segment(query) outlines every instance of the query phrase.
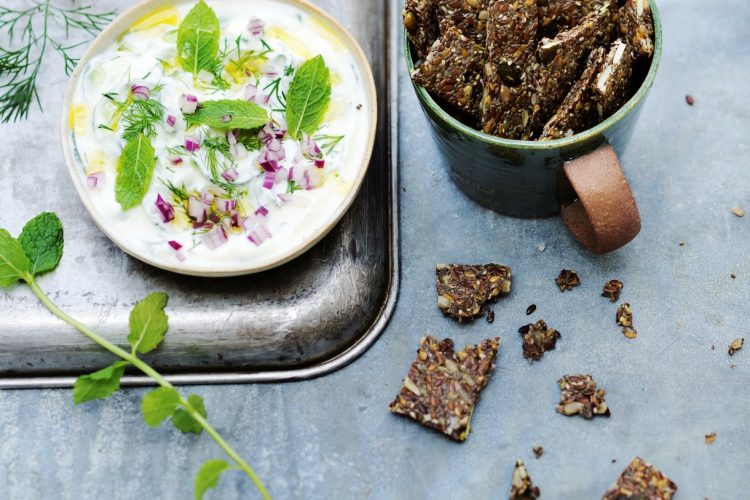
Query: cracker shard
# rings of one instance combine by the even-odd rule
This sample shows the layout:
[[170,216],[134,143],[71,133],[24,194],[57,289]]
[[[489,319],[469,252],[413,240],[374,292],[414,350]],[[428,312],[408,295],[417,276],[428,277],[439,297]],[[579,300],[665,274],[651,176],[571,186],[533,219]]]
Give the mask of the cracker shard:
[[431,45],[438,36],[439,32],[437,18],[437,0],[407,0],[403,12],[403,22],[409,39],[413,44],[419,57],[424,56]]
[[646,499],[653,500],[670,500],[677,491],[677,485],[658,469],[636,456],[621,474],[614,485],[603,494],[602,500]]
[[623,38],[631,48],[635,56],[639,58],[652,58],[654,51],[654,33],[653,20],[650,7],[649,0],[628,0],[622,8],[619,18],[619,29]]
[[523,356],[531,361],[540,360],[546,352],[555,349],[557,340],[561,338],[561,334],[553,328],[547,326],[544,320],[540,320],[536,323],[526,325],[518,331],[523,338]]
[[438,40],[433,43],[426,56],[418,65],[413,75],[413,79],[429,91],[448,102],[455,108],[478,118],[480,114],[480,103],[483,85],[482,80],[482,73],[484,58],[484,48],[465,36],[454,26],[448,26]]
[[532,481],[523,461],[524,460],[518,459],[515,466],[512,478],[509,500],[536,500],[540,495],[540,490],[537,486],[533,485]]
[[423,425],[436,430],[459,442],[465,441],[469,433],[471,418],[481,391],[488,382],[495,367],[495,361],[499,348],[499,338],[487,339],[476,345],[471,345],[456,353],[451,338],[440,341],[428,335],[421,340],[416,359],[412,364],[399,394],[389,406],[390,411],[410,418]]
[[484,307],[487,302],[497,300],[501,294],[510,293],[512,272],[509,267],[493,264],[485,265],[436,265],[436,286],[438,297],[438,306],[443,313],[461,322],[470,321],[484,314]]
[[578,414],[587,419],[591,419],[595,416],[601,416],[610,417],[610,411],[604,399],[606,392],[604,389],[599,389],[591,375],[580,375],[567,375],[558,381],[561,392],[560,404],[556,408],[557,412],[567,416],[572,416]]
[[[599,8],[603,2],[602,0],[537,0],[539,25],[540,29],[543,33],[555,33],[575,26],[587,15]],[[614,5],[617,2],[606,2]]]
[[622,106],[628,94],[628,88],[632,71],[633,56],[630,47],[619,38],[611,46],[594,84],[594,98],[597,104],[597,111],[600,119],[605,119]]
[[533,133],[531,119],[538,98],[535,80],[535,76],[538,65],[534,53],[537,41],[537,29],[538,23],[536,2],[529,0],[499,0],[490,4],[487,25],[487,60],[485,64],[485,84],[482,105],[482,126],[485,133],[513,139],[530,139]]
[[598,114],[593,92],[594,82],[606,57],[606,52],[604,48],[597,48],[592,51],[588,58],[583,73],[570,90],[562,103],[545,125],[540,140],[552,140],[570,136],[583,131],[595,124]]
[[487,21],[489,17],[488,7],[491,0],[438,0],[438,12],[442,29],[443,23],[454,26],[465,36],[483,47],[486,41]]
[[574,27],[559,33],[553,38],[544,38],[540,41],[537,51],[541,62],[538,78],[538,102],[533,111],[532,128],[536,130],[541,129],[553,114],[576,81],[591,50],[599,45],[608,43],[614,30],[613,13],[608,4],[603,4],[600,8],[586,16]]

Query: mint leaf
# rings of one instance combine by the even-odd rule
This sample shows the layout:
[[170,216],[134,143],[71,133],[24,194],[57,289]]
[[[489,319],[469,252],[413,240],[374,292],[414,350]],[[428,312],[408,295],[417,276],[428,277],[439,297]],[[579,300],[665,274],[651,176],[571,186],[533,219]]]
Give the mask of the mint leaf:
[[121,206],[124,211],[130,209],[141,203],[151,183],[155,161],[155,152],[149,138],[143,134],[139,135],[126,143],[119,160],[115,189],[115,199]]
[[141,354],[145,354],[156,348],[163,340],[168,328],[168,317],[164,310],[168,301],[168,294],[161,292],[155,292],[136,304],[131,312],[129,319],[130,332],[128,336],[128,341],[133,349]]
[[[179,407],[174,413],[172,417],[172,422],[175,428],[185,433],[200,434],[203,430],[202,426],[185,410]],[[188,397],[188,401],[192,407],[196,409],[201,416],[206,417],[207,413],[205,407],[202,397],[193,394]]]
[[28,276],[32,265],[21,244],[15,239],[4,229],[0,229],[0,287],[9,287],[13,285],[18,281]]
[[265,109],[251,102],[239,100],[218,100],[202,102],[196,113],[183,115],[189,125],[199,124],[221,129],[257,129],[270,121],[268,113]]
[[146,424],[151,427],[156,427],[164,420],[173,414],[180,400],[180,396],[176,389],[168,387],[159,387],[143,396],[141,404],[142,411]]
[[75,405],[92,400],[103,399],[108,397],[120,388],[120,380],[124,373],[125,368],[129,363],[125,361],[119,361],[105,368],[90,374],[78,377],[75,383],[73,392]]
[[225,460],[207,460],[202,466],[195,478],[195,500],[201,500],[208,489],[215,488],[218,484],[220,477],[230,466]]
[[213,73],[216,65],[216,58],[220,49],[220,24],[215,12],[202,0],[200,0],[184,19],[179,27],[177,40],[178,56],[183,69],[196,75],[203,69]]
[[300,139],[302,133],[313,134],[318,128],[327,110],[330,100],[331,93],[330,72],[326,65],[322,56],[318,55],[302,64],[297,70],[287,92],[286,107],[287,126],[289,133],[294,139]]
[[26,224],[18,240],[31,262],[30,271],[32,275],[39,275],[54,270],[57,266],[62,256],[63,250],[63,228],[57,214],[46,212],[35,217]]

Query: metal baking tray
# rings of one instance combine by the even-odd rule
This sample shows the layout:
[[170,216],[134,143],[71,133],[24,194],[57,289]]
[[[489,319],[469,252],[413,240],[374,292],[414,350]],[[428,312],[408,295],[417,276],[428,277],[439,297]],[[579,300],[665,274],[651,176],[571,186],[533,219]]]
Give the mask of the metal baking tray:
[[[49,104],[45,114],[33,114],[28,122],[0,126],[9,157],[3,160],[0,197],[3,201],[3,225],[17,235],[24,222],[40,211],[57,211],[66,229],[65,255],[57,271],[40,279],[41,286],[66,312],[120,345],[126,344],[128,316],[132,305],[152,291],[168,291],[170,328],[164,344],[146,359],[176,384],[200,384],[286,381],[317,377],[347,365],[368,349],[382,332],[394,308],[398,290],[397,151],[397,16],[392,3],[381,0],[320,0],[315,2],[339,19],[359,41],[372,64],[379,96],[379,121],[373,159],[359,196],[337,227],[313,249],[291,263],[270,272],[232,279],[202,279],[175,275],[150,267],[124,254],[98,230],[81,205],[66,174],[59,144],[50,140],[41,148],[28,148],[27,138],[34,133],[56,138],[59,108]],[[111,364],[113,357],[47,312],[24,285],[0,293],[0,388],[71,387],[77,375]],[[66,81],[61,77],[48,85],[44,93],[62,95]],[[122,379],[124,384],[141,385],[150,383],[145,377],[130,375]],[[30,178],[29,167],[43,164],[46,170]],[[28,196],[33,191],[44,196]]]

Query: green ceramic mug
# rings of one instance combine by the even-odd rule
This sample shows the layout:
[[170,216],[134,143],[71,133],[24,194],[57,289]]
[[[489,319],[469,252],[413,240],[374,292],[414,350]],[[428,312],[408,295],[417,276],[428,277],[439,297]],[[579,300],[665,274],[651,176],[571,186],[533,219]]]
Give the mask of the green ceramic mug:
[[[502,214],[525,218],[547,217],[561,213],[567,226],[585,247],[596,253],[604,253],[617,249],[632,240],[640,230],[640,218],[634,198],[620,167],[617,152],[622,150],[629,139],[642,106],[654,82],[662,54],[662,27],[658,8],[650,1],[655,37],[654,55],[640,87],[630,100],[608,119],[588,130],[570,137],[552,141],[522,141],[505,139],[489,135],[465,125],[440,107],[422,86],[414,84],[419,101],[431,124],[437,144],[449,162],[451,176],[460,189],[479,204]],[[414,60],[409,40],[404,35],[406,63],[410,74],[414,69]]]

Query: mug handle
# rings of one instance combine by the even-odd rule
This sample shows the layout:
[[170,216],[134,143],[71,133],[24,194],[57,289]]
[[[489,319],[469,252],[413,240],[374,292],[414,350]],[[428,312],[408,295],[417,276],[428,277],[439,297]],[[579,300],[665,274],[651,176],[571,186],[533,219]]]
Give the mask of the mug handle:
[[622,171],[617,154],[611,146],[606,146],[584,156],[563,164],[563,171],[579,199],[562,208],[561,215],[564,222],[575,238],[587,249],[596,254],[604,254],[622,247],[634,239],[641,229],[641,219],[632,191]]

